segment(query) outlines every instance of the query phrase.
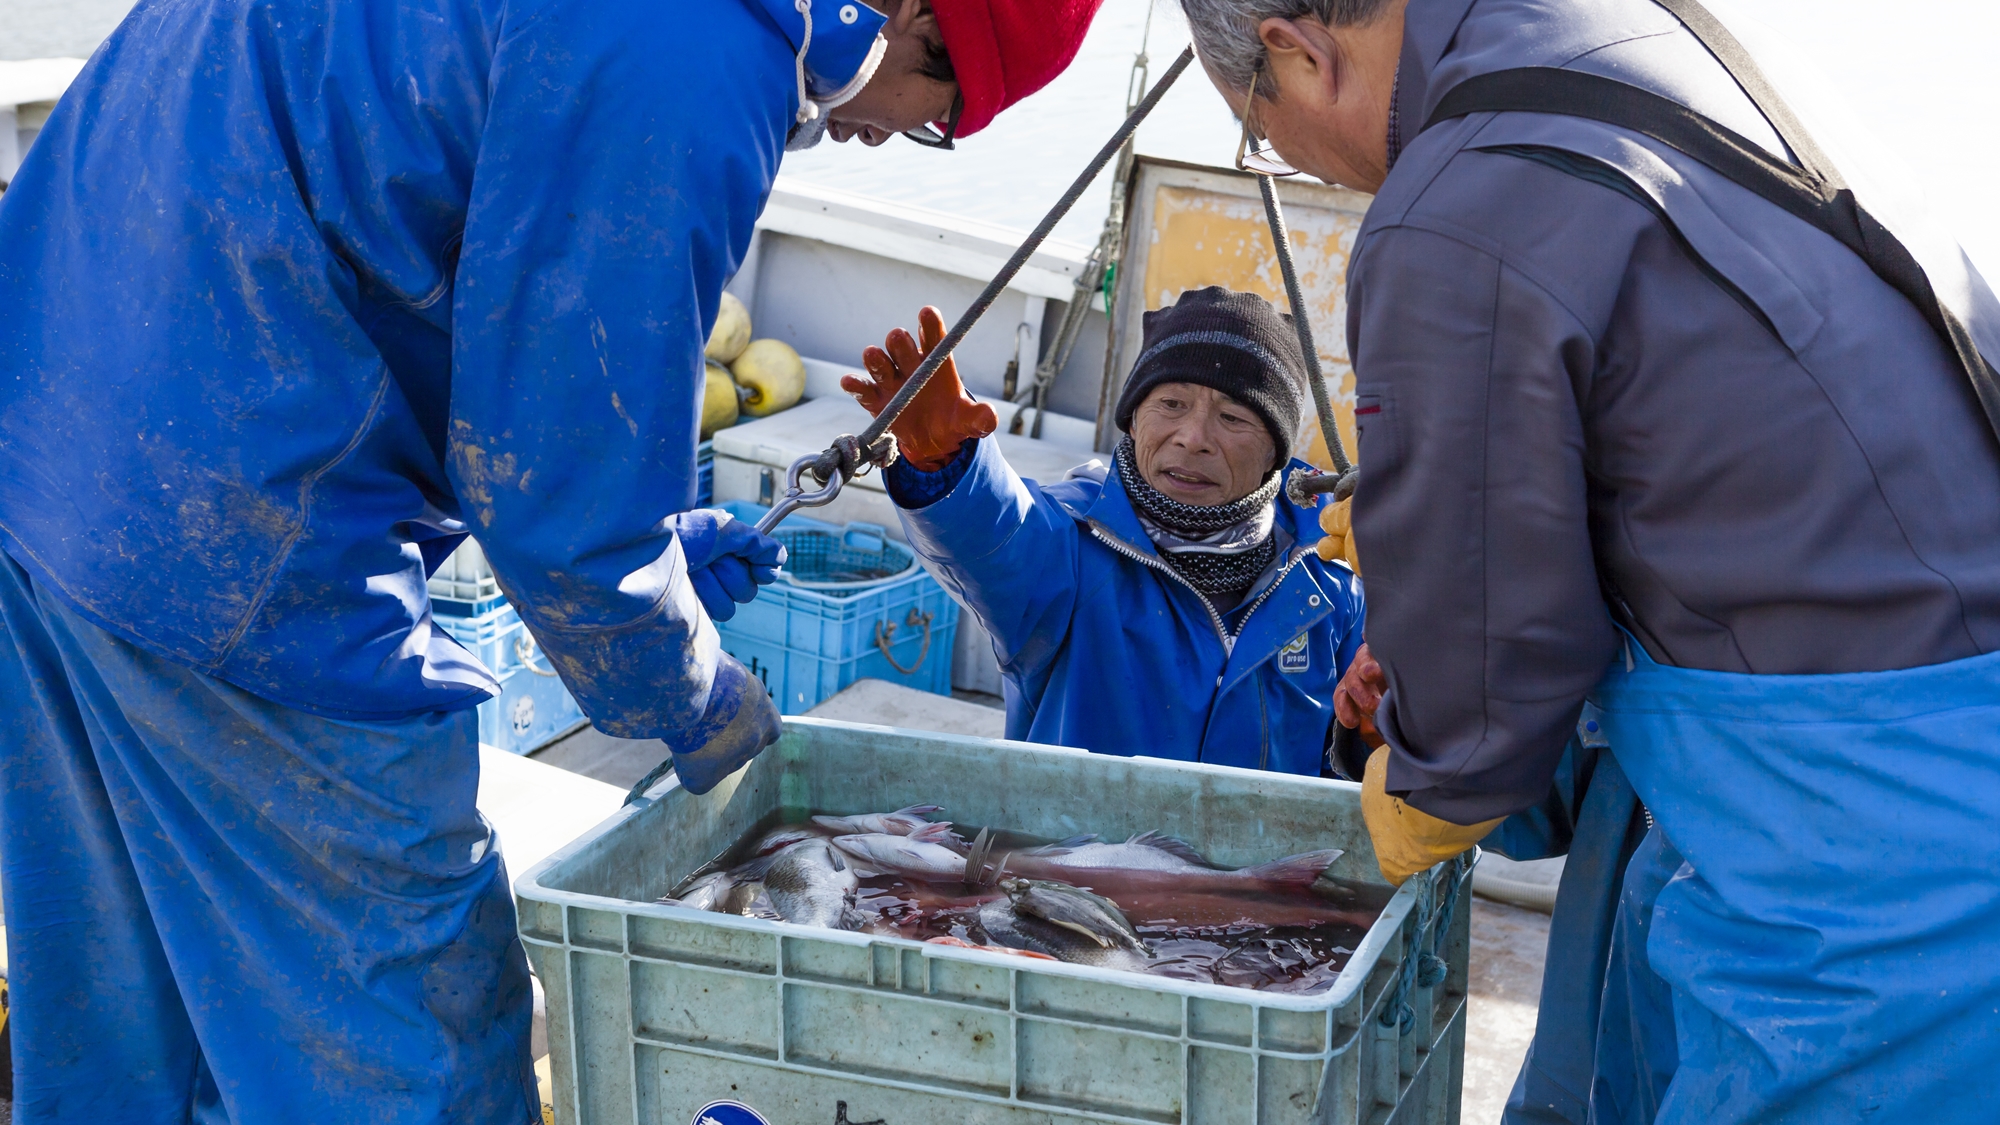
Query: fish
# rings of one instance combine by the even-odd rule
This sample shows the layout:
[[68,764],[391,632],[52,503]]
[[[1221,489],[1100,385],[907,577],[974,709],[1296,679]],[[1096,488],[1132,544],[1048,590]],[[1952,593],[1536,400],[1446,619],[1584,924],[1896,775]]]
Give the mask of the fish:
[[1200,932],[1232,931],[1253,928],[1344,926],[1367,930],[1377,913],[1348,909],[1313,895],[1234,894],[1142,891],[1127,888],[1112,896],[1137,928]]
[[953,936],[942,936],[927,939],[926,944],[968,949],[1011,955],[1031,959],[1054,961],[1059,959],[1047,954],[1031,950],[1014,948],[1004,946],[976,944]]
[[1123,843],[1084,842],[1080,845],[1057,845],[1047,849],[1035,849],[1031,854],[1047,855],[1051,863],[1067,867],[1090,867],[1169,871],[1214,870],[1213,865],[1189,844],[1174,837],[1155,832],[1148,832],[1132,837]]
[[854,870],[828,840],[817,838],[797,843],[775,854],[764,876],[763,889],[776,912],[787,922],[844,930],[858,930],[866,920],[855,908],[858,879]]
[[[1063,882],[1087,888],[1118,902],[1122,895],[1259,895],[1294,896],[1312,886],[1343,851],[1335,848],[1306,852],[1242,869],[1202,868],[1158,845],[1127,842],[1107,848],[1137,850],[1146,866],[1099,865],[1121,852],[1094,852],[1091,845],[1065,850],[1046,848],[1002,853],[996,860],[990,857],[990,836],[984,830],[964,858],[949,849],[909,842],[897,847],[898,838],[873,836],[836,838],[836,843],[872,871],[931,881],[964,881],[983,884],[1008,876]],[[1096,862],[1072,862],[1077,855]]]
[[875,833],[835,836],[831,842],[834,849],[849,859],[861,876],[892,875],[929,882],[964,882],[967,857],[948,847],[920,837]]
[[662,903],[703,911],[719,911],[718,904],[734,883],[731,873],[727,871],[714,871],[698,877],[680,889],[678,894],[661,899]]
[[773,856],[757,857],[732,869],[707,872],[688,881],[673,895],[660,901],[667,904],[705,911],[735,914],[748,914],[763,888],[762,880],[774,860]]
[[990,943],[1040,953],[1068,962],[1096,967],[1144,971],[1150,951],[1116,904],[1101,896],[1060,882],[1009,878],[999,883],[1007,899],[990,901],[979,908],[977,918]]
[[810,818],[813,825],[828,834],[836,836],[862,834],[910,835],[935,823],[942,823],[948,831],[950,822],[933,822],[927,819],[928,815],[943,810],[940,805],[913,805],[893,812],[855,815],[846,817],[814,816]]
[[812,826],[786,825],[771,830],[758,840],[750,853],[755,857],[763,857],[772,855],[794,844],[826,835]]
[[1263,864],[1237,869],[1187,867],[1174,869],[1116,866],[1091,866],[1061,863],[1063,856],[1046,856],[1023,852],[1003,854],[989,869],[997,875],[1010,875],[1028,879],[1052,879],[1091,889],[1116,901],[1127,895],[1189,896],[1207,894],[1293,896],[1311,887],[1329,865],[1345,853],[1339,849],[1326,849],[1289,856]]

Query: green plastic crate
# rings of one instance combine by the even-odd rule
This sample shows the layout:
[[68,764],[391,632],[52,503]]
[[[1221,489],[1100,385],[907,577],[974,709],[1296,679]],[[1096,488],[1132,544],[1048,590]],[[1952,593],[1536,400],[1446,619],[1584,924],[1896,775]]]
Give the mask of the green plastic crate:
[[1352,783],[792,717],[780,742],[707,795],[696,797],[668,781],[516,880],[521,934],[546,993],[557,1121],[569,1125],[692,1125],[699,1108],[725,1098],[751,1106],[775,1125],[832,1125],[844,1106],[847,1120],[905,1125],[1051,1125],[1086,1122],[1134,1125],[1337,1125],[1458,1122],[1463,1064],[1471,859],[1414,878],[1396,893],[1332,990],[1312,997],[1265,993],[682,909],[653,901],[776,809],[860,811],[939,801],[953,819],[1059,837],[1090,830],[1114,839],[1155,828],[1186,838],[1222,864],[1238,865],[1323,847],[1346,848],[1332,875],[1380,884]]

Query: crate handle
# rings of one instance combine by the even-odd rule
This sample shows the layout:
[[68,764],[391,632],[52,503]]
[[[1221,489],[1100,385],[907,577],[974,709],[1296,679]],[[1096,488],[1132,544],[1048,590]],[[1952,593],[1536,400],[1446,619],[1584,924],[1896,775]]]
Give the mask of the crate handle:
[[924,631],[922,647],[918,656],[911,666],[906,668],[899,663],[891,652],[890,647],[898,626],[886,620],[877,621],[875,632],[875,644],[885,658],[900,674],[911,675],[920,669],[927,655],[932,639],[932,614],[913,607],[904,622],[912,628],[921,627]]
[[524,627],[522,632],[515,635],[515,654],[527,669],[535,674],[550,677],[557,677],[558,673],[554,669],[544,671],[534,663],[537,653],[534,643]]
[[[843,535],[843,543],[847,548],[879,554],[886,549],[886,529],[880,525],[858,521],[848,524]],[[857,536],[861,539],[862,543],[856,544]]]

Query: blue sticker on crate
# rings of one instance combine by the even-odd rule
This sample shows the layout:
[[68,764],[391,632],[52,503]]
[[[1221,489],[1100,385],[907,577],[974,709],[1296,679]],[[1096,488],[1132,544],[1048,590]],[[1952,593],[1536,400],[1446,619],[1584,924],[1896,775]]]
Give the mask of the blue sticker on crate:
[[711,1103],[697,1112],[690,1125],[770,1125],[769,1120],[752,1108],[732,1100],[724,1100]]

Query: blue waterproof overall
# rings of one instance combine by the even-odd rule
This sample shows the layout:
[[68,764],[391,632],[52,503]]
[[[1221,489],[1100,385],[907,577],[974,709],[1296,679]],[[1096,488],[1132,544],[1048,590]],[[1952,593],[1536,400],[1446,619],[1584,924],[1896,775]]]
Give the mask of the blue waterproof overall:
[[1806,676],[1748,675],[1663,667],[1631,642],[1593,696],[1620,764],[1684,864],[1659,892],[1645,944],[1651,968],[1671,989],[1680,1060],[1657,1120],[1692,1125],[1788,1122],[1988,1122],[1997,1116],[1986,1081],[2000,1068],[2000,680],[2000,653],[1900,671]]
[[1606,740],[1602,713],[1587,704],[1543,804],[1508,818],[1481,846],[1519,860],[1565,855],[1567,859],[1551,924],[1535,1035],[1503,1114],[1503,1125],[1642,1125],[1652,1121],[1677,1062],[1670,992],[1649,967],[1645,950],[1654,899],[1682,862],[1650,821]]
[[430,712],[398,720],[333,722],[278,705],[144,650],[90,623],[0,555],[0,821],[6,825],[4,887],[15,1086],[13,1121],[137,1125],[195,1122],[522,1125],[534,1106],[529,1054],[530,992],[504,866],[490,827],[477,811],[477,725],[474,711]]

